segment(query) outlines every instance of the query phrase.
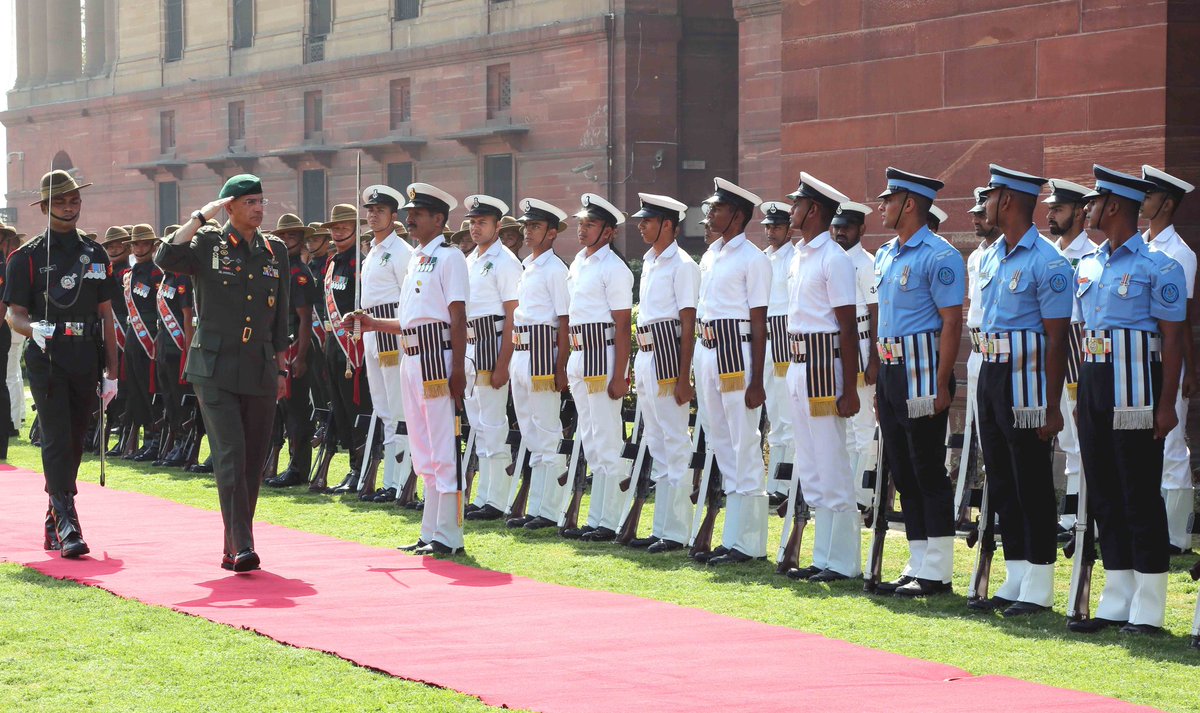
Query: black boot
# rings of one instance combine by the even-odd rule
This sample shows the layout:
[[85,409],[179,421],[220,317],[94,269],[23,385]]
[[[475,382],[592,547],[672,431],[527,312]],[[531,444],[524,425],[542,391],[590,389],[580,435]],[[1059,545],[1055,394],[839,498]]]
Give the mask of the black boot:
[[184,442],[181,438],[173,448],[172,448],[164,459],[164,467],[182,467],[186,462],[186,454],[184,450]]
[[48,507],[45,518],[44,531],[44,550],[51,551],[56,551],[60,549],[56,531],[56,525],[52,505],[48,505]]
[[63,558],[76,558],[89,553],[90,549],[82,537],[82,533],[74,503],[74,495],[70,493],[55,493],[50,496],[51,509],[54,519],[56,537]]
[[329,493],[336,494],[341,494],[345,493],[356,492],[358,488],[359,472],[357,468],[347,473],[342,482],[335,487],[328,490]]

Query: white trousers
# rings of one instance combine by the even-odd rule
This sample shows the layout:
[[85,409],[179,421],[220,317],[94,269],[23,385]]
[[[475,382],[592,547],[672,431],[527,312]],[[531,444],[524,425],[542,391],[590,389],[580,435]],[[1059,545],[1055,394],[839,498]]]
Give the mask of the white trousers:
[[[405,411],[403,399],[404,383],[399,365],[383,367],[379,364],[377,336],[376,332],[365,332],[363,336],[364,358],[369,389],[375,414],[380,418],[383,436],[385,452],[383,487],[401,489],[411,467],[408,440],[406,436],[397,435],[397,424],[405,420]],[[402,463],[396,464],[393,456],[398,452],[403,454]]]
[[[454,402],[448,395],[427,400],[424,396],[419,356],[402,355],[400,366],[403,384],[402,395],[409,435],[409,446],[414,470],[426,481],[425,499],[427,503],[435,493],[455,493],[458,489],[456,467],[456,455],[457,443],[454,431]],[[473,369],[468,362],[466,374],[468,381],[474,377]],[[444,358],[449,366],[450,352],[444,351]]]
[[[490,505],[503,511],[506,507],[511,477],[506,470],[513,460],[506,440],[509,428],[507,409],[509,387],[507,383],[499,389],[478,382],[468,389],[468,395],[463,405],[474,436],[474,449],[479,458],[479,468],[475,484],[475,496],[472,500],[479,506]],[[467,345],[467,357],[474,364],[475,345]]]
[[[787,375],[787,381],[797,453],[802,454],[793,465],[793,475],[798,477],[806,501],[810,507],[840,512],[857,510],[857,495],[853,473],[844,444],[846,440],[846,419],[836,416],[812,416],[809,409],[807,382],[807,364],[793,363]],[[835,361],[836,394],[842,392],[841,359]]]
[[557,391],[533,392],[530,370],[530,353],[526,351],[514,351],[510,365],[510,385],[522,442],[529,455],[531,479],[526,511],[528,515],[557,520],[567,489],[556,481],[565,467],[564,457],[558,453],[558,446],[562,437],[561,396]]
[[861,486],[863,473],[876,467],[877,454],[874,433],[877,423],[874,407],[875,385],[856,386],[860,405],[859,412],[848,420],[846,431],[846,447],[855,485],[858,504],[865,506],[870,506],[874,494],[873,490]]
[[1175,406],[1179,424],[1169,433],[1164,442],[1162,492],[1167,509],[1168,530],[1171,544],[1183,550],[1191,549],[1192,537],[1189,527],[1194,509],[1194,491],[1192,481],[1190,454],[1186,436],[1188,401],[1183,398],[1181,389],[1177,394]]
[[[585,379],[583,353],[576,351],[570,355],[567,365],[567,376],[578,414],[576,437],[581,439],[582,449],[593,477],[587,520],[587,526],[616,530],[620,523],[623,497],[618,485],[625,475],[621,457],[624,443],[624,430],[621,412],[622,402],[609,397],[607,390],[607,377],[603,387],[595,393],[589,393]],[[606,349],[610,375],[614,365],[614,348],[610,346]]]
[[680,405],[676,403],[673,392],[666,395],[659,395],[653,352],[638,352],[634,362],[635,384],[639,398],[646,442],[650,455],[654,462],[653,472],[656,483],[661,483],[663,478],[672,485],[683,483],[689,471],[691,448],[689,429],[689,404]]
[[[769,339],[766,350],[764,372],[765,405],[769,427],[767,442],[773,450],[779,447],[790,447],[793,441],[792,428],[792,417],[787,388],[787,375],[777,376],[774,370],[775,356]],[[785,354],[782,360],[787,362],[790,356]]]
[[21,365],[21,357],[26,337],[12,330],[12,341],[9,353],[6,380],[6,384],[9,391],[11,402],[11,416],[14,427],[20,429],[26,410],[24,387]]
[[[722,476],[724,493],[755,496],[765,493],[765,470],[758,426],[759,414],[758,409],[748,409],[745,404],[745,390],[721,392],[716,351],[697,343],[695,350],[694,369],[699,415],[705,431],[707,450],[713,453]],[[750,366],[749,343],[743,343],[743,358],[748,373]]]
[[[1078,496],[1080,485],[1081,461],[1078,433],[1074,412],[1076,405],[1064,388],[1060,406],[1063,416],[1063,428],[1057,435],[1058,446],[1065,456],[1064,474],[1066,479],[1065,495],[1070,496]],[[1065,528],[1070,529],[1076,523],[1076,512],[1066,512],[1061,515],[1059,522]]]

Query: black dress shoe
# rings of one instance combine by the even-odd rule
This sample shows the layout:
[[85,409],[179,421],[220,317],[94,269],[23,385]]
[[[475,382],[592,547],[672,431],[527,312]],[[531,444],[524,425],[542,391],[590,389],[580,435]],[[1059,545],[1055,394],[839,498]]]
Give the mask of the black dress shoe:
[[122,446],[118,443],[106,452],[106,456],[110,458],[114,458],[122,456]]
[[660,540],[658,538],[651,536],[650,537],[640,538],[635,538],[628,543],[627,544],[628,547],[640,549],[645,549]]
[[827,568],[809,577],[807,581],[819,583],[826,583],[850,579],[848,576]]
[[1008,618],[1035,614],[1048,611],[1051,607],[1048,607],[1027,602],[1018,601],[1001,611],[1002,615]]
[[414,500],[405,504],[402,506],[406,509],[418,511],[422,511],[424,507],[424,500]]
[[1075,633],[1084,633],[1089,634],[1096,633],[1108,628],[1117,627],[1122,627],[1128,623],[1126,621],[1114,620],[1097,617],[1068,622],[1068,630]]
[[480,509],[480,507],[472,503],[468,503],[464,508],[464,517]]
[[238,551],[233,560],[233,571],[238,572],[245,572],[260,569],[260,559],[256,552],[249,548]]
[[821,572],[821,568],[814,565],[801,568],[790,568],[785,574],[788,578],[796,580],[808,580],[812,577]]
[[1145,624],[1139,624],[1127,623],[1119,629],[1122,634],[1141,635],[1158,635],[1164,631],[1161,627]]
[[453,555],[461,553],[465,553],[465,548],[453,548],[435,540],[416,550],[416,554],[427,555]]
[[1189,554],[1193,551],[1190,548],[1186,549],[1181,548],[1174,545],[1168,545],[1168,552],[1171,557]]
[[1196,650],[1200,650],[1200,635],[1192,636],[1189,648]]
[[913,582],[917,578],[907,575],[903,575],[895,580],[888,582],[882,582],[877,585],[876,589],[876,593],[881,594],[893,594],[899,588]]
[[565,539],[578,540],[582,539],[584,532],[581,528],[563,528],[560,532],[560,536]]
[[1073,536],[1073,530],[1063,527],[1060,523],[1057,526],[1056,540],[1060,543],[1065,544],[1071,540]]
[[975,611],[979,611],[990,612],[998,610],[1004,611],[1018,602],[998,596],[991,596],[993,597],[968,599],[967,607]]
[[740,564],[751,561],[755,558],[734,548],[729,550],[724,554],[709,558],[706,563],[708,566],[718,566],[730,564]]
[[418,539],[415,543],[405,546],[401,546],[396,549],[407,552],[414,552],[422,548],[426,547],[428,543],[422,540]]
[[647,552],[653,554],[659,554],[683,549],[686,546],[680,542],[667,539],[660,539],[647,548]]
[[554,527],[558,524],[556,522],[544,517],[539,516],[528,519],[522,526],[523,529],[536,530]]
[[914,580],[898,588],[894,591],[894,595],[904,597],[922,597],[935,595],[952,593],[952,588],[951,583],[947,583],[921,578],[914,578]]
[[479,509],[471,513],[465,515],[463,519],[475,521],[490,521],[502,518],[504,514],[502,511],[488,503]]
[[705,564],[711,559],[717,557],[722,556],[728,553],[729,549],[721,545],[708,552],[699,552],[690,557],[694,562]]
[[293,471],[285,471],[276,477],[268,479],[265,483],[267,486],[277,488],[284,487],[288,487],[304,483],[306,479],[303,474]]
[[234,557],[227,554],[223,554],[221,562],[221,567],[223,570],[234,571]]
[[770,508],[777,508],[787,500],[788,496],[786,493],[778,492],[769,493],[769,498],[768,502]]
[[506,520],[506,527],[511,528],[521,528],[536,518],[527,514],[519,517],[513,517]]
[[600,527],[583,534],[582,539],[591,542],[605,542],[614,540],[616,536],[616,532],[610,528]]
[[80,535],[73,533],[60,542],[60,553],[62,558],[71,559],[80,557],[89,553],[90,549]]
[[358,471],[354,470],[347,473],[342,482],[327,491],[332,494],[342,494],[357,491],[358,487]]
[[371,499],[372,502],[379,503],[387,503],[396,500],[397,494],[397,490],[393,487],[378,490]]
[[152,446],[148,446],[137,453],[131,458],[132,461],[137,462],[152,462],[157,460],[157,445]]
[[202,474],[213,473],[214,471],[211,462],[207,462],[203,463],[199,463],[191,465],[187,468],[187,472],[191,473]]

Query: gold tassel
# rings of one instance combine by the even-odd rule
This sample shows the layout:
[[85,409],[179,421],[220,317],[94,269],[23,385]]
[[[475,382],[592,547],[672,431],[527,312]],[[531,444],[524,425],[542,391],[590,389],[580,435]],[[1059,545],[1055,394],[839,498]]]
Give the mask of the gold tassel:
[[857,374],[857,385],[860,389],[865,386],[865,375],[862,371]]
[[531,391],[537,393],[555,392],[555,377],[552,375],[531,376],[532,386]]
[[476,384],[481,386],[492,387],[492,371],[477,371],[476,378]]
[[831,416],[836,415],[836,396],[824,397],[809,398],[810,415],[814,417]]
[[423,382],[423,388],[424,398],[429,399],[433,399],[448,396],[449,394],[448,379],[435,380]]
[[1067,383],[1066,388],[1069,400],[1072,401],[1077,401],[1078,383]]
[[774,362],[774,375],[781,378],[786,377],[788,370],[790,366],[790,362]]
[[378,356],[379,365],[382,367],[391,367],[399,365],[399,351],[389,351],[387,352],[380,352]]
[[734,372],[726,374],[720,374],[719,378],[720,382],[719,390],[722,394],[746,389],[745,382],[745,371],[740,372]]
[[597,376],[590,376],[584,378],[588,394],[596,394],[605,391],[608,379],[607,375],[599,375]]
[[676,378],[663,379],[658,381],[658,397],[667,397],[672,395],[678,381],[677,377]]

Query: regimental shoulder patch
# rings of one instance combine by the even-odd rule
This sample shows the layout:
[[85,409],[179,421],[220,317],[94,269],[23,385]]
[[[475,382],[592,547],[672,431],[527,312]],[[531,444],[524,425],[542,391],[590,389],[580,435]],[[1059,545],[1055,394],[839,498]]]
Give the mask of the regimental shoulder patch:
[[1061,273],[1055,273],[1050,280],[1050,286],[1053,292],[1060,293],[1067,289],[1068,281],[1065,275]]
[[1162,300],[1169,304],[1173,304],[1179,299],[1180,293],[1178,287],[1173,283],[1168,282],[1162,286],[1160,292]]
[[954,271],[948,267],[943,267],[938,270],[937,276],[940,283],[944,285],[951,285],[954,281]]

